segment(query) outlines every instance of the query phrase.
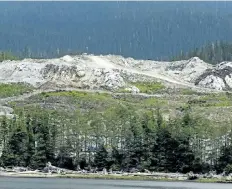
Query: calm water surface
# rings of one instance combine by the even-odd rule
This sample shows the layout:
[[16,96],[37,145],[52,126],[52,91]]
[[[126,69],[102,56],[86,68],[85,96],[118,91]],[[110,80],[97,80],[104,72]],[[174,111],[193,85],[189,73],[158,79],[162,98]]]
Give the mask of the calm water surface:
[[103,180],[81,179],[69,179],[47,178],[14,178],[0,177],[0,189],[232,189],[232,184],[212,184],[200,183],[168,182],[146,181],[132,181],[110,180]]

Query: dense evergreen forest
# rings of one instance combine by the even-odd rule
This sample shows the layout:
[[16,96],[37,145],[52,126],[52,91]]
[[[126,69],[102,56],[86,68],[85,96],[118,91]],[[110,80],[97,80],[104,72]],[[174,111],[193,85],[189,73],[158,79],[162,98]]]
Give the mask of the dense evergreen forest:
[[194,50],[187,52],[186,53],[182,52],[177,56],[172,59],[173,60],[180,60],[189,59],[193,57],[198,57],[208,63],[215,64],[225,61],[232,61],[232,44],[230,43],[225,42],[221,41],[216,41],[202,47],[194,49]]
[[[217,42],[213,42],[201,47],[193,49],[188,52],[183,52],[183,51],[178,55],[171,58],[169,59],[172,61],[184,60],[189,59],[193,57],[198,57],[208,63],[212,64],[216,64],[220,63],[224,61],[232,61],[232,43],[225,42],[221,41],[215,41]],[[41,56],[35,56],[33,52],[31,52],[29,48],[25,48],[24,53],[21,54],[21,56],[16,56],[14,55],[10,52],[0,52],[0,62],[4,60],[16,60],[21,59],[26,57],[28,58],[46,58],[46,55],[45,57]],[[65,54],[65,52],[57,51],[57,52],[56,56],[54,53],[54,57],[58,57],[66,55]],[[78,51],[71,51],[70,50],[69,55],[75,55],[82,54],[82,52]],[[162,59],[161,57],[158,59]]]
[[0,34],[0,49],[4,51],[10,50],[18,56],[24,56],[30,54],[34,57],[53,57],[62,52],[66,54],[77,51],[96,54],[115,54],[138,59],[160,59],[164,60],[177,54],[181,51],[186,52],[215,40],[232,41],[232,34],[231,16],[232,2],[223,2],[65,2],[0,2],[0,23],[1,27]]
[[103,112],[97,112],[93,110],[86,112],[76,111],[75,115],[69,118],[65,115],[61,118],[54,110],[53,112],[43,111],[39,107],[29,112],[19,111],[17,116],[12,119],[1,117],[0,124],[0,140],[3,147],[0,166],[28,166],[32,168],[43,168],[47,162],[52,162],[52,164],[65,168],[74,169],[78,167],[84,169],[96,168],[101,171],[104,168],[115,170],[122,170],[126,171],[137,170],[142,171],[146,170],[168,172],[181,172],[186,173],[190,171],[198,173],[204,173],[211,170],[231,172],[232,158],[232,151],[230,126],[227,126],[221,137],[216,137],[222,129],[211,129],[206,120],[192,117],[187,108],[181,117],[170,120],[165,120],[157,107],[157,109],[138,113],[134,108],[129,105],[125,106],[119,104],[118,106],[109,108]]

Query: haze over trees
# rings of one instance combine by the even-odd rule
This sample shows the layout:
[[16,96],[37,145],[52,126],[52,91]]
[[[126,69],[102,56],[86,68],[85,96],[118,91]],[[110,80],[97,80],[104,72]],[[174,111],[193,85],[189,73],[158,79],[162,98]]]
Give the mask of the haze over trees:
[[5,60],[17,60],[20,58],[14,55],[10,52],[1,52],[0,50],[0,62],[4,61]]
[[214,42],[217,40],[232,42],[232,37],[231,12],[232,6],[232,2],[68,2],[64,3],[60,2],[0,2],[0,9],[1,26],[0,37],[0,49],[3,51],[11,50],[16,55],[22,57],[51,57],[63,54],[68,54],[72,52],[82,52],[98,54],[115,54],[138,59],[160,59],[164,60],[174,56],[181,52],[185,53],[209,43]]
[[232,44],[227,42],[220,41],[216,41],[199,48],[194,49],[186,53],[182,52],[177,56],[172,59],[173,60],[180,60],[189,59],[193,57],[198,57],[208,63],[215,64],[220,63],[224,61],[232,61]]

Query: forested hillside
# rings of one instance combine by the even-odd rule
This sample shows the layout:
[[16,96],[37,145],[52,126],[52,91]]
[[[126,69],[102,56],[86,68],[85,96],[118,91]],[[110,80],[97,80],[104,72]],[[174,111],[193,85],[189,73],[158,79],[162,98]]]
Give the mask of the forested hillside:
[[217,41],[218,42],[213,42],[209,44],[199,48],[197,48],[186,53],[182,52],[177,56],[172,59],[173,60],[182,60],[186,59],[186,60],[192,57],[198,57],[208,63],[215,64],[220,63],[224,61],[232,61],[232,44],[227,42]]
[[3,51],[10,50],[20,56],[32,57],[44,57],[68,54],[71,52],[82,52],[98,54],[118,54],[126,57],[130,56],[139,59],[166,59],[178,54],[180,51],[187,52],[193,49],[217,40],[228,41],[232,41],[232,34],[231,15],[232,3],[228,2],[65,2],[0,2],[0,23],[1,27],[0,34],[0,49]]
[[[202,173],[214,170],[230,172],[231,160],[231,124],[225,119],[225,110],[230,106],[224,103],[231,98],[223,95],[215,96],[210,95],[202,96],[202,100],[188,101],[183,104],[183,99],[187,100],[188,96],[182,95],[181,100],[170,101],[168,97],[158,98],[148,98],[125,95],[93,94],[81,92],[51,92],[33,96],[25,101],[12,102],[11,106],[15,109],[16,116],[12,119],[1,117],[0,126],[0,140],[3,147],[1,159],[1,166],[28,166],[32,168],[43,168],[48,161],[57,166],[73,169],[78,167],[88,169],[92,168],[131,171],[132,169],[142,171],[146,170],[168,172],[181,172],[185,173],[191,171]],[[205,114],[211,115],[217,109],[223,114],[224,118],[219,118],[219,113],[215,113],[215,121]],[[173,116],[172,110],[178,111]],[[218,99],[213,104],[214,98]]]

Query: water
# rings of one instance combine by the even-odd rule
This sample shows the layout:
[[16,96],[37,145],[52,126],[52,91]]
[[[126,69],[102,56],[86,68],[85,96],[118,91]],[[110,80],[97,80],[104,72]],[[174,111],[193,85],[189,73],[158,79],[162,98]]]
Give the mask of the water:
[[70,179],[48,178],[16,178],[0,177],[0,189],[232,189],[232,184],[211,184],[203,183],[169,182],[147,181],[133,181],[111,180],[105,180],[83,179]]

